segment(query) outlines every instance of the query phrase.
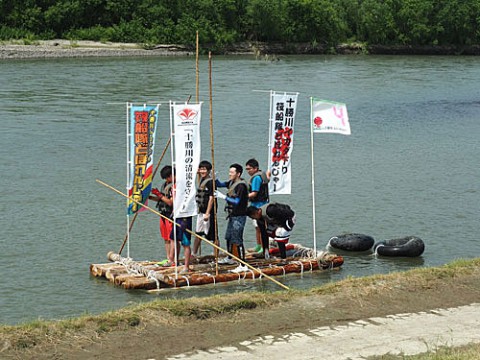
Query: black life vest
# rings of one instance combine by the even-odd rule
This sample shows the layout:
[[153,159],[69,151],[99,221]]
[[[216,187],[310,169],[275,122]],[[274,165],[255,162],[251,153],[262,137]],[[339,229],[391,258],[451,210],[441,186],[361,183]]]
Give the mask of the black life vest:
[[229,188],[228,186],[227,196],[234,198],[239,197],[236,193],[236,187],[243,184],[245,187],[245,193],[243,198],[241,198],[239,203],[235,205],[230,203],[226,201],[225,211],[229,212],[227,217],[234,216],[242,216],[246,215],[246,211],[248,204],[248,186],[244,179],[241,178],[233,183],[229,182]]
[[[156,206],[160,213],[165,216],[171,216],[173,212],[173,207],[168,205],[164,202],[161,200],[159,200]],[[161,190],[160,190],[163,195],[169,199],[172,198],[172,189],[173,183],[164,183],[161,188]]]
[[201,213],[205,214],[207,210],[210,195],[207,193],[206,188],[208,182],[212,180],[210,177],[206,177],[205,179],[201,180],[201,181],[197,189],[196,198],[196,202],[198,207],[198,211]]
[[276,225],[284,228],[289,231],[291,231],[295,223],[294,219],[295,213],[290,207],[289,205],[277,203],[273,203],[262,206],[262,213],[266,218],[268,224]]
[[254,174],[252,175],[249,181],[249,192],[253,191],[252,190],[252,182],[254,178],[254,177],[259,176],[261,177],[262,181],[260,188],[255,197],[250,199],[251,202],[268,202],[269,200],[269,195],[268,186],[269,180],[265,173],[263,171],[259,170]]

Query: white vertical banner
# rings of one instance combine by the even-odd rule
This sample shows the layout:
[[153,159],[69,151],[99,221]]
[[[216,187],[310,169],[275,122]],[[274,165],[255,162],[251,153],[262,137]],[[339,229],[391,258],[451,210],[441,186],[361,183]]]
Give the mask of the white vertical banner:
[[270,123],[269,146],[268,166],[271,172],[271,176],[269,184],[269,194],[291,194],[291,157],[293,148],[294,128],[294,123],[296,112],[298,93],[277,93],[273,91],[270,94],[271,98],[270,105]]
[[185,217],[197,215],[197,205],[195,199],[196,192],[195,179],[200,161],[201,149],[200,127],[201,115],[201,103],[197,104],[178,104],[170,102],[171,115],[173,119],[174,148],[175,186],[174,211],[174,217]]
[[324,100],[322,100],[311,98],[311,125],[314,133],[334,133],[346,135],[350,135],[351,131],[349,121],[346,104]]

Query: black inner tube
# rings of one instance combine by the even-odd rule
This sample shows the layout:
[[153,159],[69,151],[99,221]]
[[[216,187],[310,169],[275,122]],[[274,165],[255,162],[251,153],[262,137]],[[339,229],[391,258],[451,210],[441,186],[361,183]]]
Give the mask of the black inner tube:
[[366,251],[371,249],[375,242],[374,238],[368,235],[353,233],[345,234],[332,237],[329,241],[328,246],[338,249],[348,251]]
[[413,236],[410,236],[402,238],[389,240],[378,242],[374,247],[375,253],[382,256],[399,257],[417,257],[421,255],[424,251],[425,247],[423,240],[417,237]]

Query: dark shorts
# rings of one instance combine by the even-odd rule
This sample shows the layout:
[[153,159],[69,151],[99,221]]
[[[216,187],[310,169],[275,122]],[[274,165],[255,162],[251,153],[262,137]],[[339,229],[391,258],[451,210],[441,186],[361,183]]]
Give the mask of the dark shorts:
[[176,218],[176,222],[181,226],[174,225],[171,234],[171,239],[175,239],[175,235],[176,236],[176,240],[182,244],[184,246],[190,246],[191,244],[191,233],[190,233],[186,231],[187,229],[191,231],[192,227],[192,217],[188,217],[184,218]]
[[243,245],[243,235],[244,229],[246,222],[246,216],[234,216],[229,218],[225,235],[225,239],[229,242],[233,244],[239,245]]

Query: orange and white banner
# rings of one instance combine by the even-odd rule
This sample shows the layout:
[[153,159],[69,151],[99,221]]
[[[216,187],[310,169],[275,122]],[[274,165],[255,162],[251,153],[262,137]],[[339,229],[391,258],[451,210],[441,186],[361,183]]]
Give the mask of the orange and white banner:
[[201,119],[201,103],[197,104],[177,104],[170,101],[171,118],[173,122],[174,145],[173,149],[174,153],[175,177],[176,187],[174,202],[174,218],[193,216],[197,214],[197,206],[195,198],[196,194],[196,189],[195,180],[200,160],[201,150],[200,125]]
[[[147,205],[149,196],[152,186],[152,176],[155,136],[158,118],[159,105],[153,106],[135,106],[131,104],[127,104],[128,118],[129,155],[128,162],[128,168],[129,172],[127,188],[129,196],[141,203]],[[143,208],[132,200],[128,200],[127,213],[130,215],[143,210]]]

